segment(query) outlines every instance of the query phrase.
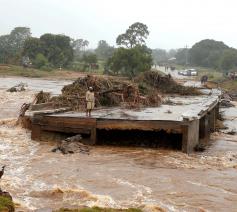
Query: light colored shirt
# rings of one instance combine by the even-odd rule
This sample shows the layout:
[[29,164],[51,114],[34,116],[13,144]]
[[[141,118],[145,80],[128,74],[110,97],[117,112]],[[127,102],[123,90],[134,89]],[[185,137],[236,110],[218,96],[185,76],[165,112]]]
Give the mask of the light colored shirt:
[[95,102],[94,92],[88,91],[86,93],[86,101],[89,102]]

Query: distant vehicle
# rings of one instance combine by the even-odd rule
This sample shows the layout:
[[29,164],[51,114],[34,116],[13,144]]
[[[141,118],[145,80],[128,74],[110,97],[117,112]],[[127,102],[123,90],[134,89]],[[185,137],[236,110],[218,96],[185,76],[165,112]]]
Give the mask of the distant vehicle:
[[184,75],[184,71],[178,71],[179,76],[180,75]]
[[187,72],[188,72],[188,76],[197,76],[198,74],[197,70],[195,69],[188,69]]
[[197,70],[195,69],[187,69],[183,71],[179,71],[178,73],[179,75],[188,76],[197,76],[198,74]]

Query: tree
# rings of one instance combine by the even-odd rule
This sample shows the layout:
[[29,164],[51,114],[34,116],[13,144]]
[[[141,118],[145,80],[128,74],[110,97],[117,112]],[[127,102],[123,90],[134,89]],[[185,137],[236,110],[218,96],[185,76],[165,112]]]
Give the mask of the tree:
[[217,41],[213,40],[205,39],[207,40],[203,40],[195,44],[190,50],[190,59],[192,64],[207,67],[217,67],[218,63],[218,61],[220,58],[224,50],[230,48],[222,42]]
[[8,63],[8,61],[11,55],[11,52],[9,46],[10,48],[9,41],[9,35],[3,35],[1,36],[0,37],[0,63]]
[[185,64],[189,63],[190,59],[190,55],[189,53],[190,49],[184,48],[180,48],[182,49],[178,49],[176,55],[175,54],[177,64],[183,65],[187,65]]
[[71,43],[71,38],[67,36],[63,35],[45,34],[41,36],[40,39],[43,43],[45,56],[51,64],[55,66],[56,67],[62,66],[63,67],[67,66],[73,59],[73,51],[70,41]]
[[125,46],[125,48],[123,47],[116,49],[112,57],[108,59],[107,66],[116,73],[120,73],[127,76],[131,78],[135,76],[139,73],[150,69],[152,65],[152,52],[145,44],[145,40],[149,34],[148,30],[147,25],[137,22],[129,26],[129,27],[124,34],[119,35],[117,38],[116,43],[121,46]]
[[224,71],[228,71],[232,69],[237,67],[237,50],[232,48],[224,50],[222,57],[220,59],[220,68],[224,70]]
[[87,53],[89,54],[84,54],[83,56],[83,60],[85,63],[90,64],[97,63],[97,58],[96,54],[92,53]]
[[110,69],[114,71],[114,73],[120,73],[123,75],[130,76],[128,77],[132,78],[138,74],[145,71],[150,69],[152,65],[152,59],[151,50],[144,45],[142,46],[138,45],[130,49],[124,48],[120,48],[116,50],[115,51],[113,56],[108,61],[108,65]]
[[38,55],[37,53],[35,60],[34,59],[33,63],[36,68],[41,68],[48,65],[48,61],[43,54],[39,53]]
[[81,56],[82,54],[82,52],[84,52],[86,47],[89,45],[89,41],[82,39],[75,39],[77,40],[72,40],[71,45],[73,49],[76,56]]
[[109,46],[109,45],[105,40],[101,40],[98,42],[98,46],[95,50],[96,54],[97,55],[99,59],[106,60],[112,56],[114,51],[114,47]]
[[15,51],[20,51],[23,47],[24,43],[27,39],[31,37],[31,33],[30,28],[24,27],[18,27],[14,28],[11,32],[9,36],[9,42],[12,47],[14,50]]
[[24,44],[23,49],[23,56],[28,56],[31,60],[35,59],[37,54],[44,54],[44,43],[38,38],[32,38],[34,37],[27,39]]
[[145,40],[149,34],[148,28],[145,24],[138,22],[137,22],[129,26],[129,27],[124,34],[119,35],[116,40],[117,45],[122,46],[124,46],[128,48],[132,48],[136,46],[137,45],[143,45],[145,44]]
[[6,35],[0,36],[0,61],[4,63],[18,63],[20,58],[21,53],[25,40],[29,38],[31,35],[30,29],[26,27],[17,27],[13,29],[10,34]]
[[177,53],[177,49],[170,49],[167,53],[167,57],[170,58],[175,57],[175,56]]
[[160,49],[155,49],[153,50],[152,51],[152,55],[154,63],[158,64],[161,63],[165,62],[169,59],[168,58],[166,50]]

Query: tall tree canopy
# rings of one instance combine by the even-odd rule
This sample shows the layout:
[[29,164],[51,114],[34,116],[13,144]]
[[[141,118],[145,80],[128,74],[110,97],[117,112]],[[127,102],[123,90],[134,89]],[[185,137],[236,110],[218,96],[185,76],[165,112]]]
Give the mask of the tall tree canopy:
[[61,66],[64,67],[70,63],[73,59],[73,50],[71,46],[71,41],[70,37],[63,35],[45,34],[41,36],[40,39],[43,43],[44,47],[45,55],[49,62],[53,65],[57,67],[57,66]]
[[98,45],[96,49],[95,50],[96,53],[99,59],[106,60],[112,56],[114,52],[115,48],[114,50],[114,47],[112,47],[104,40],[100,40],[98,43]]
[[197,43],[191,48],[189,52],[190,54],[190,59],[192,64],[207,67],[218,67],[218,62],[224,50],[230,48],[222,42],[213,40],[205,39],[207,40],[203,40]]
[[24,44],[23,49],[23,53],[22,51],[23,55],[24,55],[28,56],[31,60],[35,59],[37,54],[42,54],[46,53],[43,51],[45,51],[44,44],[39,38],[35,38],[31,37],[32,38],[27,39]]
[[21,50],[23,46],[25,41],[30,37],[31,37],[31,33],[30,28],[24,27],[17,27],[15,28],[14,28],[11,32],[9,36],[9,41],[10,45],[15,49],[13,50],[19,51]]
[[78,56],[82,55],[82,54],[85,50],[88,45],[89,45],[89,41],[88,41],[84,39],[75,39],[75,40],[73,39],[71,43],[72,47],[74,51],[74,54]]
[[186,48],[180,48],[182,49],[178,49],[176,55],[175,54],[177,64],[184,65],[189,64],[190,59],[190,55],[189,53],[190,49]]
[[129,27],[124,34],[118,36],[116,41],[118,45],[124,46],[127,48],[121,47],[116,49],[112,57],[108,61],[108,66],[116,73],[120,73],[128,76],[132,78],[138,74],[138,73],[143,72],[150,69],[153,61],[152,56],[152,52],[145,44],[145,40],[149,34],[148,29],[146,25],[138,22],[136,22]]
[[[59,35],[49,34],[50,33],[42,35],[40,38],[31,38],[27,40],[26,41],[24,45],[23,52],[24,56],[29,56],[31,60],[35,60],[37,56],[41,59],[42,55],[46,58],[49,63],[55,67],[64,67],[68,65],[73,59],[73,50],[71,44],[71,38],[67,36],[63,35]],[[44,63],[39,63],[42,64]]]
[[112,69],[116,74],[120,73],[123,75],[128,76],[132,78],[141,72],[143,72],[150,69],[152,65],[152,59],[151,50],[144,45],[142,46],[138,45],[130,49],[124,48],[120,48],[115,51],[113,57],[108,60],[108,64],[111,70]]
[[17,63],[19,62],[21,53],[25,40],[27,40],[31,35],[30,29],[26,27],[17,27],[13,29],[10,34],[6,35],[0,36],[0,62],[3,63]]
[[166,50],[162,49],[153,49],[152,51],[152,55],[154,63],[158,64],[164,62],[166,62],[168,60],[168,56]]
[[124,46],[128,48],[132,48],[136,46],[137,45],[144,45],[147,38],[149,34],[148,28],[145,24],[138,22],[137,22],[129,26],[129,27],[126,31],[126,32],[118,36],[116,40],[117,45],[122,46]]
[[237,50],[232,48],[228,49],[224,50],[224,51],[220,59],[220,68],[225,72],[230,71],[228,70],[236,69],[237,65]]

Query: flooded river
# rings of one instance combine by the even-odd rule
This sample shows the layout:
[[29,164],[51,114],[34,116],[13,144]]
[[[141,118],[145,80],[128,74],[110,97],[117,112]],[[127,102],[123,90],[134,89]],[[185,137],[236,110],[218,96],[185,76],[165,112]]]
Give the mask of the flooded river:
[[[39,143],[30,139],[30,132],[15,125],[15,121],[20,107],[23,102],[29,102],[33,99],[36,89],[29,87],[29,91],[18,93],[9,93],[4,90],[8,84],[1,79],[0,86],[0,165],[6,164],[6,171],[1,181],[1,188],[10,192],[18,206],[17,210],[32,211],[39,209],[46,211],[62,207],[74,207],[82,205],[120,208],[133,207],[139,207],[147,211],[194,211],[237,211],[237,135],[229,135],[222,133],[214,133],[211,140],[211,144],[205,152],[188,155],[174,150],[163,150],[143,148],[108,147],[92,147],[90,155],[82,154],[63,155],[59,153],[52,153],[51,149],[56,145],[50,142]],[[52,83],[59,89],[65,84],[61,82],[39,80],[37,86],[47,91]],[[231,126],[231,120],[237,116],[237,107],[225,110],[225,117],[230,120],[225,123]]]

